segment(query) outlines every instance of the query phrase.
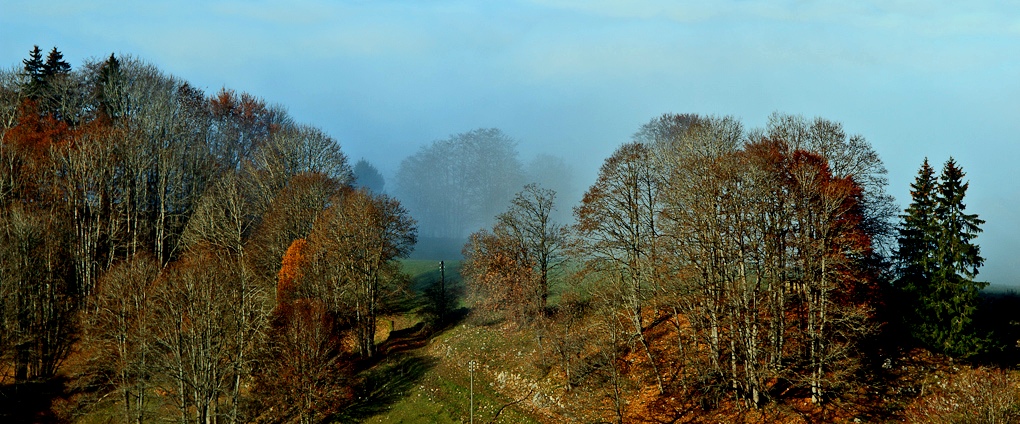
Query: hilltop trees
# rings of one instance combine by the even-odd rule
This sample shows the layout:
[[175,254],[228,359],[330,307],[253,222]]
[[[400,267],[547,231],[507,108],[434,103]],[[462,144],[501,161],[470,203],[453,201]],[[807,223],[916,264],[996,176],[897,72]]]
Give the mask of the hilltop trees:
[[[141,422],[155,416],[176,415],[184,422],[249,422],[250,386],[264,364],[262,347],[272,324],[273,294],[282,255],[294,239],[308,238],[315,227],[322,234],[339,224],[361,232],[342,235],[364,242],[348,251],[365,252],[363,274],[349,275],[343,291],[358,284],[392,278],[392,258],[405,255],[414,242],[413,222],[392,199],[357,194],[350,186],[354,174],[337,142],[317,128],[296,124],[279,108],[251,95],[224,89],[212,96],[135,58],[113,56],[72,69],[56,48],[46,57],[35,47],[21,69],[0,71],[0,327],[0,353],[5,377],[17,384],[44,380],[55,375],[76,341],[88,358],[79,366],[95,402],[115,402],[123,421]],[[315,323],[322,307],[310,305],[288,322]],[[338,222],[318,218],[352,214],[364,219]],[[330,305],[327,311],[332,314],[345,307]],[[349,203],[362,196],[359,209]],[[335,333],[328,324],[318,330]]]
[[978,301],[978,293],[987,283],[974,281],[983,262],[979,248],[973,241],[981,231],[980,225],[984,223],[976,214],[968,214],[963,200],[970,183],[963,182],[964,173],[951,157],[945,164],[937,180],[926,158],[911,188],[911,202],[903,214],[896,257],[900,265],[900,274],[896,284],[906,295],[913,314],[908,314],[908,323],[915,338],[930,348],[954,355],[969,356],[981,350],[980,339],[973,332],[971,325]]
[[[587,346],[599,355],[588,355],[575,366],[584,370],[584,361],[610,372],[602,377],[611,383],[617,400],[623,391],[657,382],[660,394],[692,393],[704,407],[728,397],[741,400],[745,405],[760,406],[782,395],[776,387],[796,387],[818,404],[842,396],[859,359],[858,341],[875,329],[875,298],[879,283],[873,246],[888,230],[881,212],[867,209],[885,203],[881,164],[861,137],[846,135],[837,123],[775,115],[766,129],[746,131],[736,119],[685,115],[665,115],[649,122],[635,137],[641,141],[623,145],[604,163],[598,178],[574,212],[577,217],[575,253],[581,272],[576,283],[599,316],[572,320],[573,325],[611,330],[614,336]],[[616,401],[617,420],[624,420],[626,405]]]

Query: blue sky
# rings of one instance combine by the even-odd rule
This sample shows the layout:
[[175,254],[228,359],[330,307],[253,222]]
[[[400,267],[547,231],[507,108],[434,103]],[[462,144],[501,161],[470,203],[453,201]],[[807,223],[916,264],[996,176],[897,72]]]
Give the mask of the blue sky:
[[1020,139],[1020,8],[1003,2],[837,1],[596,1],[592,0],[478,1],[35,1],[5,0],[0,6],[0,66],[17,66],[35,44],[46,50],[56,45],[75,67],[83,58],[131,54],[211,92],[223,87],[249,92],[286,107],[298,121],[321,127],[337,139],[352,159],[366,158],[390,176],[402,158],[427,142],[480,127],[499,127],[517,140],[524,159],[541,152],[565,157],[578,171],[578,185],[590,185],[600,162],[652,117],[668,112],[734,115],[751,127],[763,125],[771,111],[823,117],[842,122],[849,132],[862,134],[874,145],[889,169],[890,191],[902,205],[908,200],[908,186],[925,156],[937,167],[953,155],[969,175],[968,209],[988,221],[978,241],[987,260],[980,278],[996,283],[1020,285],[1016,252],[1020,250]]

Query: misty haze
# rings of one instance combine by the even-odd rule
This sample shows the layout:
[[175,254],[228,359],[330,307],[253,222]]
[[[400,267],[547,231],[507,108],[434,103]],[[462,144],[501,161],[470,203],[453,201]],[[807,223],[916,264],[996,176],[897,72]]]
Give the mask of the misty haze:
[[174,4],[11,1],[0,5],[0,362],[0,422],[377,423],[1020,422],[1020,282],[1016,273],[1020,192],[1012,182],[1018,149],[1020,10],[994,2],[952,4],[545,1],[403,3],[302,1],[251,4],[183,0]]

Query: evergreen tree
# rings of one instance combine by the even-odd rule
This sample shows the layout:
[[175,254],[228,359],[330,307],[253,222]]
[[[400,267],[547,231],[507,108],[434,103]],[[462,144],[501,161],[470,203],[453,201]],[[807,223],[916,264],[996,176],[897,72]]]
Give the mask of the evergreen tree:
[[963,200],[969,183],[963,182],[964,172],[951,157],[945,164],[938,189],[938,204],[936,208],[936,216],[941,228],[936,253],[937,270],[933,276],[933,306],[938,325],[934,340],[936,346],[947,353],[966,356],[979,350],[979,338],[973,332],[970,325],[979,300],[979,291],[988,284],[974,280],[984,260],[980,255],[980,249],[973,241],[981,231],[980,226],[985,222],[973,214],[966,214]]
[[899,231],[899,248],[896,253],[898,262],[901,266],[898,284],[901,288],[911,293],[922,293],[928,290],[928,284],[933,274],[934,264],[933,264],[938,226],[935,220],[937,182],[933,170],[926,157],[914,181],[911,185],[911,203],[901,217],[904,222]]
[[37,98],[45,84],[44,64],[39,46],[35,45],[28,58],[23,60],[24,68],[24,74],[28,77],[27,86],[23,87],[30,98]]
[[362,159],[357,162],[353,168],[353,170],[356,180],[355,185],[359,187],[365,187],[376,193],[384,193],[385,179],[378,170],[365,159]]
[[122,101],[124,94],[123,79],[119,61],[112,52],[110,56],[101,66],[98,81],[96,86],[97,96],[101,112],[109,119],[116,119],[122,116],[123,112]]
[[[42,73],[46,78],[69,73],[71,69],[70,64],[63,60],[63,55],[55,46],[49,53],[46,61],[42,68]],[[38,50],[37,45],[35,50]]]
[[979,291],[988,284],[974,280],[983,261],[979,253],[979,247],[973,242],[984,222],[975,215],[965,213],[964,197],[969,184],[962,181],[965,174],[953,158],[949,158],[937,182],[926,159],[911,187],[912,202],[902,217],[897,258],[900,265],[900,276],[897,282],[906,297],[912,313],[908,322],[914,337],[934,350],[958,356],[971,356],[980,350],[981,338],[972,331],[971,324],[978,302]]

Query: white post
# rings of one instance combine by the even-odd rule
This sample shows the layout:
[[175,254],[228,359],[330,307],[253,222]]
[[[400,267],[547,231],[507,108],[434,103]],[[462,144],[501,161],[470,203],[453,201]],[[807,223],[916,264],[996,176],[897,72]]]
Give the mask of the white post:
[[473,424],[473,375],[476,368],[476,361],[472,360],[468,363],[470,379],[470,403],[469,410],[470,424]]

